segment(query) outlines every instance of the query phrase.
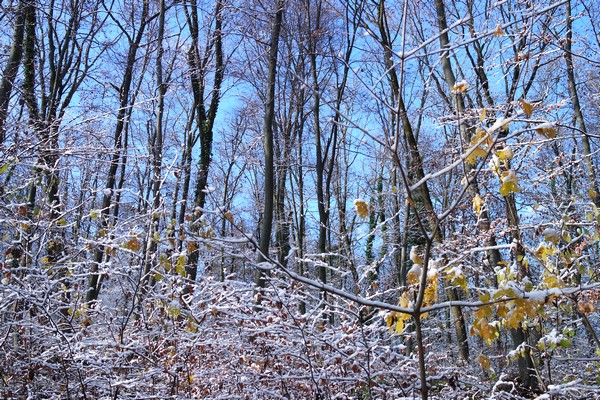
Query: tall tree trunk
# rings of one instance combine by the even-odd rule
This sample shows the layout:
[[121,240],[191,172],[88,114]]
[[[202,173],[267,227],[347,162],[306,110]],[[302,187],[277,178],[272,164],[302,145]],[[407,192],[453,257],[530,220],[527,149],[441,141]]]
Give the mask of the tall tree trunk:
[[[35,95],[35,50],[36,40],[35,33],[37,21],[36,22],[35,8],[33,2],[27,2],[25,9],[25,30],[23,64],[23,70],[24,76],[22,86],[24,100],[29,112],[29,124],[35,127],[39,118],[39,111],[37,101]],[[29,227],[19,232],[19,239],[16,241],[21,244],[21,248],[17,252],[21,257],[21,266],[26,267],[30,264],[30,229]],[[34,180],[29,183],[27,191],[26,210],[26,216],[28,220],[32,219],[37,197],[37,177],[40,172],[37,167],[34,170]]]
[[[347,128],[343,126],[343,118],[342,108],[345,100],[352,55],[355,47],[356,33],[361,20],[364,5],[361,2],[358,7],[351,11],[352,7],[351,3],[346,3],[344,9],[347,21],[345,28],[345,39],[346,37],[345,50],[343,56],[341,74],[335,68],[336,80],[336,92],[334,113],[331,131],[331,142],[333,146],[329,162],[328,175],[326,185],[328,197],[332,197],[329,193],[333,178],[336,170],[340,176],[342,169],[340,166],[340,149],[345,147],[339,142],[346,139]],[[347,259],[347,266],[351,273],[354,280],[355,292],[359,290],[358,284],[359,278],[352,255],[351,233],[348,230],[346,218],[347,180],[347,174],[348,170],[344,168],[343,173],[344,177],[343,182],[338,182],[337,204],[338,208],[340,243],[339,249],[344,249],[342,253]]]
[[[287,266],[287,259],[291,249],[290,241],[291,229],[291,217],[286,214],[286,206],[287,180],[291,166],[291,150],[296,132],[296,127],[299,125],[298,118],[302,118],[302,107],[304,94],[303,90],[298,91],[292,90],[289,101],[288,115],[283,122],[279,124],[280,139],[275,147],[279,149],[277,156],[278,159],[276,171],[275,215],[276,225],[275,240],[277,251],[278,262],[283,266]],[[298,106],[293,103],[297,102]]]
[[[463,96],[461,92],[453,90],[456,80],[449,57],[448,51],[442,51],[441,56],[441,63],[446,83],[453,93],[455,114],[459,120],[459,130],[464,151],[470,145],[472,132],[466,121],[465,104]],[[478,229],[485,237],[485,247],[489,248],[487,255],[489,267],[489,272],[493,272],[495,267],[501,259],[499,250],[495,248],[497,244],[494,234],[490,232],[490,221],[487,209],[483,208],[478,216]],[[438,25],[440,46],[441,50],[448,49],[450,45],[444,0],[435,0]],[[458,321],[459,326],[465,326],[464,330],[456,331],[459,342],[459,353],[464,360],[468,360],[468,352],[466,327],[459,307],[453,307],[452,312],[455,322]],[[480,195],[477,177],[471,176],[475,167],[466,161],[463,165],[465,177],[470,178],[467,189],[467,195],[470,200]],[[462,294],[459,288],[453,288],[448,290],[449,299],[453,301],[461,300]],[[482,81],[487,83],[485,72],[481,68]],[[483,84],[486,90],[487,85]]]
[[[395,101],[396,109],[393,115],[396,124],[393,141],[392,152],[393,160],[397,169],[402,173],[403,165],[399,155],[400,130],[402,133],[404,142],[408,152],[408,172],[403,178],[407,187],[412,183],[422,181],[425,176],[417,139],[412,126],[403,97],[401,82],[393,62],[392,43],[388,23],[385,1],[379,1],[377,25],[379,29],[380,39],[384,54],[384,60],[388,73],[388,78],[392,91],[392,97]],[[429,255],[432,242],[441,243],[443,238],[439,220],[431,199],[430,193],[426,180],[407,194],[422,236],[425,242],[426,254]],[[423,301],[423,294],[427,283],[425,271],[421,276],[419,299],[415,304],[413,318],[415,322],[415,329],[418,349],[422,388],[421,393],[423,399],[427,399],[428,393],[426,378],[424,348],[420,320],[421,316],[420,311]],[[453,307],[453,313],[460,357],[468,360],[468,339],[465,321],[460,308]],[[447,293],[450,299],[458,299],[457,293],[452,289]],[[422,267],[426,270],[427,266],[427,259]],[[403,74],[402,68],[399,73]],[[425,218],[421,219],[423,213]],[[426,226],[423,221],[427,221]]]
[[[298,168],[295,177],[296,177],[298,196],[298,202],[295,208],[296,217],[297,235],[296,242],[297,244],[298,274],[304,275],[305,269],[304,257],[305,253],[306,221],[306,214],[304,194],[304,174],[303,139],[303,129],[297,129],[298,137]],[[306,303],[302,300],[299,305],[299,311],[302,315],[306,313]]]
[[[184,9],[192,41],[188,54],[188,63],[193,94],[197,125],[200,136],[200,162],[194,195],[194,213],[192,219],[192,233],[198,233],[199,227],[197,223],[203,212],[206,200],[208,177],[212,156],[213,128],[221,96],[221,87],[224,76],[224,61],[222,44],[223,28],[223,0],[217,0],[215,10],[215,27],[207,33],[207,43],[204,55],[200,55],[198,9],[195,1],[184,0]],[[191,292],[197,275],[200,246],[195,240],[191,238],[189,247],[191,250],[185,268],[190,284],[186,289],[187,294]],[[215,70],[213,84],[211,90],[210,103],[207,109],[204,103],[204,95],[207,83],[206,81],[207,67],[214,53]]]
[[[181,246],[183,242],[183,229],[185,221],[186,212],[191,180],[191,175],[192,153],[196,137],[192,127],[195,116],[195,105],[193,105],[190,114],[191,114],[185,128],[185,140],[184,149],[182,153],[181,168],[182,177],[183,181],[181,191],[181,202],[177,219],[177,225],[179,229],[179,236],[177,240],[177,248],[181,250]],[[176,197],[174,201],[178,201]]]
[[159,0],[158,32],[157,43],[157,50],[155,68],[157,91],[158,96],[157,100],[156,119],[154,129],[154,138],[151,149],[152,155],[152,174],[151,189],[153,201],[151,208],[151,220],[147,235],[145,258],[144,277],[146,284],[154,280],[151,278],[152,270],[156,265],[158,258],[157,250],[158,246],[158,238],[156,237],[159,231],[160,218],[161,196],[162,175],[161,172],[163,152],[163,142],[164,100],[166,92],[166,84],[164,80],[163,66],[165,19],[165,0]]
[[566,9],[566,23],[567,27],[566,38],[564,41],[564,58],[566,63],[568,86],[576,122],[581,135],[585,166],[590,187],[595,193],[592,199],[596,206],[600,207],[600,191],[597,180],[596,172],[592,156],[592,149],[582,110],[575,76],[572,49],[573,36],[572,27],[572,16],[571,1],[567,0],[565,5]]
[[[263,140],[265,161],[264,188],[264,200],[262,225],[257,263],[268,262],[273,221],[274,207],[274,177],[275,173],[274,166],[274,141],[275,95],[278,52],[278,47],[284,11],[284,0],[277,0],[275,4],[275,13],[271,29],[269,49],[267,87],[265,111],[263,122]],[[258,270],[256,283],[259,288],[263,288],[266,286],[268,275],[262,270]]]
[[[100,232],[106,232],[110,224],[111,215],[110,208],[114,194],[118,169],[124,156],[123,136],[125,133],[133,104],[130,98],[130,94],[133,78],[134,67],[136,60],[139,47],[146,27],[149,10],[149,1],[145,0],[143,6],[140,26],[134,40],[129,43],[128,53],[122,82],[119,88],[119,110],[117,114],[117,121],[113,138],[113,151],[111,156],[105,190],[103,192],[100,214]],[[91,268],[91,273],[88,284],[88,289],[86,295],[86,302],[89,303],[97,300],[101,287],[102,281],[102,277],[98,272],[100,266],[105,258],[107,262],[109,255],[106,251],[106,247],[100,244],[94,252],[94,259]],[[117,211],[115,210],[113,215],[116,216]]]
[[[520,346],[526,346],[523,352],[519,353],[518,363],[519,375],[521,383],[524,387],[534,390],[538,390],[539,384],[535,364],[528,344],[529,328],[520,325],[518,328],[509,330],[514,345],[516,349]],[[514,193],[511,193],[505,196],[506,212],[512,242],[516,244],[513,249],[513,255],[517,268],[518,274],[521,279],[529,276],[529,271],[522,262],[525,257],[525,251],[521,243],[520,223]]]
[[8,60],[3,72],[0,87],[0,144],[4,143],[5,137],[5,125],[8,114],[8,107],[14,83],[23,55],[23,44],[25,28],[25,12],[27,0],[20,0],[16,12],[14,29],[10,53]]
[[[324,141],[320,118],[321,100],[321,89],[319,81],[316,48],[317,35],[311,33],[307,50],[310,61],[310,69],[312,81],[313,104],[312,108],[313,120],[313,127],[315,138],[315,149],[316,163],[315,167],[316,177],[316,183],[317,206],[319,218],[319,231],[317,245],[317,250],[324,259],[319,263],[318,270],[318,276],[322,283],[327,283],[327,279],[326,254],[328,254],[327,243],[327,237],[329,226],[329,199],[327,196],[325,185],[325,165],[327,158],[328,145],[323,150],[323,141]],[[319,32],[321,26],[320,22],[321,14],[321,1],[317,1],[315,5],[316,11],[314,15],[311,12],[312,2],[308,1],[305,4],[309,32]],[[327,297],[327,293],[323,291],[321,296],[325,304]]]

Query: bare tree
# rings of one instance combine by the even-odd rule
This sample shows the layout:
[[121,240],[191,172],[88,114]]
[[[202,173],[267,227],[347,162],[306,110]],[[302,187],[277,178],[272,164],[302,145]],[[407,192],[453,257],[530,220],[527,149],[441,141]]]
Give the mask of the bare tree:
[[[119,99],[119,106],[113,139],[113,151],[110,161],[106,185],[103,191],[100,213],[100,231],[104,232],[108,229],[110,222],[111,203],[115,197],[115,189],[117,185],[117,175],[119,167],[124,168],[126,162],[122,162],[125,155],[123,138],[126,133],[135,97],[130,94],[133,85],[134,71],[138,56],[138,52],[147,26],[150,20],[149,11],[149,1],[144,1],[140,17],[139,27],[131,34],[123,31],[129,46],[121,83],[118,89]],[[97,300],[102,285],[102,276],[98,273],[99,267],[105,259],[110,258],[105,246],[100,245],[94,252],[94,262],[91,268],[91,273],[88,285],[88,291],[85,301],[90,302]],[[118,212],[115,207],[113,216],[117,216]],[[108,14],[115,18],[113,12]],[[121,24],[116,24],[121,28]]]
[[8,109],[12,91],[17,74],[23,55],[23,44],[25,29],[25,18],[26,0],[21,0],[18,4],[14,19],[14,30],[9,58],[4,68],[0,90],[0,144],[4,143],[5,135],[5,125],[8,114]]
[[[217,0],[214,9],[214,27],[208,29],[206,33],[206,43],[204,47],[204,53],[201,53],[199,16],[196,0],[182,2],[192,42],[188,52],[188,64],[194,104],[194,110],[200,143],[200,154],[199,171],[194,190],[194,207],[192,221],[192,234],[196,234],[198,227],[196,223],[203,212],[206,200],[208,177],[212,155],[213,135],[213,128],[218,109],[221,96],[221,88],[224,77],[223,34],[224,4],[222,0]],[[186,270],[187,276],[192,283],[196,279],[200,247],[191,237],[192,245],[188,248],[192,249],[187,261]],[[180,214],[185,215],[188,194],[186,189],[189,185],[191,166],[185,165],[184,189],[182,195],[183,200]],[[214,56],[214,70],[212,87],[208,91],[209,67]],[[191,144],[196,141],[190,137],[187,152],[188,156],[187,160],[191,160]],[[207,90],[209,99],[208,107],[205,105]]]
[[[264,186],[264,204],[259,247],[259,252],[257,260],[259,264],[269,261],[269,252],[273,222],[274,209],[275,187],[274,147],[273,130],[274,126],[275,110],[276,84],[277,64],[279,49],[279,41],[285,7],[284,0],[277,0],[274,4],[274,16],[272,21],[269,45],[268,62],[268,72],[265,111],[263,123],[263,140],[265,160],[264,169],[265,173],[264,177],[265,181]],[[264,288],[267,282],[267,275],[263,270],[259,270],[257,276],[257,287]]]

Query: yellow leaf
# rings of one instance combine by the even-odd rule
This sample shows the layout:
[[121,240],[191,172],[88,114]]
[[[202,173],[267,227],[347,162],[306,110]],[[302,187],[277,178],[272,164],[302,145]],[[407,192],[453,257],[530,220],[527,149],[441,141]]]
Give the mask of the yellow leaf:
[[499,160],[504,161],[512,159],[512,158],[514,154],[511,148],[507,146],[500,150],[496,151],[496,153],[498,157]]
[[524,99],[520,99],[519,102],[520,105],[524,112],[524,113],[527,117],[531,117],[534,107],[531,103]]
[[547,257],[556,254],[557,251],[555,247],[551,245],[550,246],[545,244],[546,243],[541,243],[538,247],[536,251],[536,255],[541,258],[544,262],[547,262]]
[[467,156],[466,154],[465,160],[468,164],[472,165],[476,164],[477,158],[479,157],[484,159],[487,155],[487,151],[481,147],[479,146],[475,146],[473,147],[467,151]]
[[185,277],[186,275],[185,264],[186,266],[187,257],[184,255],[177,257],[176,269],[175,267],[175,272],[182,277]]
[[479,121],[484,121],[486,119],[487,113],[485,108],[482,108],[480,114]]
[[446,272],[446,278],[448,282],[452,285],[461,287],[465,292],[467,289],[467,281],[463,271],[461,267],[451,267]]
[[438,283],[437,276],[433,277],[429,277],[427,285],[424,294],[424,305],[431,305],[438,300]]
[[545,122],[533,128],[539,134],[549,139],[552,139],[556,137],[557,133],[557,132],[553,124],[549,122]]
[[404,292],[399,301],[399,306],[403,308],[409,308],[410,306],[410,301],[408,298],[408,292]]
[[487,303],[489,302],[491,297],[489,292],[484,292],[479,295],[479,300],[483,303]]
[[473,315],[477,318],[488,318],[492,316],[493,314],[493,310],[491,306],[487,305],[479,308]]
[[481,214],[483,205],[484,205],[484,201],[483,200],[479,194],[478,194],[473,198],[472,203],[473,201],[473,210],[478,217]]
[[543,279],[543,283],[547,286],[546,287],[550,289],[555,288],[560,288],[565,286],[564,282],[555,274],[553,273],[545,273],[545,275]]
[[499,332],[497,327],[495,323],[490,324],[484,318],[480,318],[473,321],[473,325],[471,326],[470,333],[481,337],[485,341],[488,346],[492,344],[499,336]]
[[519,328],[525,317],[523,313],[516,309],[513,309],[508,312],[505,319],[503,320],[503,324],[506,326],[511,329],[515,329]]
[[355,209],[359,217],[363,219],[367,218],[370,214],[369,208],[369,204],[365,201],[361,199],[355,199],[354,202]]
[[412,246],[410,253],[410,259],[413,263],[414,264],[421,265],[422,263],[422,259],[420,255],[419,256],[418,246]]
[[520,190],[518,186],[513,182],[507,182],[502,184],[499,191],[502,196],[506,196],[511,193],[514,192],[519,192]]
[[477,128],[475,133],[476,134],[471,137],[470,144],[475,145],[479,144],[480,140],[481,141],[483,145],[489,145],[493,143],[493,140],[488,133],[488,132],[483,129],[479,128]]
[[173,305],[170,305],[166,310],[169,316],[176,318],[180,315],[181,310],[177,306]]
[[388,328],[391,328],[394,323],[395,319],[395,313],[393,312],[387,312],[385,315],[384,319]]
[[[393,329],[396,334],[401,334],[404,330],[406,321],[412,317],[408,314],[393,312],[387,312],[384,316],[385,321],[388,328]],[[404,292],[399,301],[399,305],[404,308],[408,308],[410,304],[408,298],[408,292]]]
[[560,242],[561,238],[560,232],[552,228],[549,227],[543,230],[542,234],[543,236],[545,241],[550,243],[557,244]]
[[413,264],[412,268],[408,271],[407,276],[407,281],[409,285],[417,284],[420,282],[421,268],[419,264]]
[[469,85],[465,80],[461,80],[461,81],[455,83],[453,87],[453,92],[456,93],[462,93],[469,89]]
[[501,179],[502,183],[500,188],[500,192],[502,196],[506,196],[511,193],[520,191],[518,184],[518,179],[514,171],[511,170],[502,172]]
[[154,272],[153,277],[153,278],[156,282],[160,282],[164,277],[161,273],[157,272]]
[[226,220],[232,223],[234,223],[233,213],[229,211],[225,213],[224,216]]
[[495,154],[493,154],[488,164],[491,172],[498,176],[500,175],[500,162],[499,157]]
[[404,328],[404,319],[400,318],[396,321],[395,327],[395,331],[397,334],[401,334],[403,332]]

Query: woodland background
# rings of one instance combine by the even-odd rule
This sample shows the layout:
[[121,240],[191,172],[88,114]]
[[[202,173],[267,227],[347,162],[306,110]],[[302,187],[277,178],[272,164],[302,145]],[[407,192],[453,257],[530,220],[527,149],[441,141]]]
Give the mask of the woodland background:
[[255,399],[590,399],[599,396],[600,192],[598,176],[600,100],[600,3],[592,0],[533,1],[529,0],[348,0],[7,0],[0,2],[0,298],[0,393],[4,399],[148,399],[152,398]]

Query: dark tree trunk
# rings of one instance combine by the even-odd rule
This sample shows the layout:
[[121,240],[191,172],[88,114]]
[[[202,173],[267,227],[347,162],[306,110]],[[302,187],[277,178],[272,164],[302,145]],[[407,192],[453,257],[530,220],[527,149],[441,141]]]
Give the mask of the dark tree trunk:
[[[117,173],[120,165],[124,156],[123,136],[124,136],[132,105],[130,95],[133,77],[134,68],[139,47],[148,21],[149,4],[147,0],[144,1],[140,25],[135,39],[129,43],[129,48],[122,82],[119,88],[119,110],[117,116],[117,121],[113,138],[113,151],[111,156],[106,184],[106,188],[103,192],[100,214],[100,231],[104,233],[110,224],[111,212],[110,207],[116,185]],[[100,265],[105,258],[108,259],[105,246],[99,245],[94,252],[94,259],[91,268],[91,273],[88,284],[88,290],[86,296],[86,302],[89,303],[97,300],[101,287],[102,282],[101,275],[98,273]],[[117,216],[115,209],[113,217]]]
[[2,79],[0,86],[0,145],[5,141],[5,125],[8,114],[8,107],[14,83],[23,55],[23,44],[25,29],[25,22],[26,6],[27,0],[21,0],[18,5],[16,13],[14,30],[11,48],[8,60],[3,72]]
[[[207,47],[203,56],[200,55],[198,9],[195,1],[184,1],[184,9],[192,41],[188,54],[188,62],[196,117],[196,121],[200,136],[200,158],[198,176],[195,187],[194,196],[194,210],[192,220],[192,234],[198,234],[198,228],[197,221],[203,213],[206,200],[209,171],[212,158],[213,128],[221,96],[221,87],[224,76],[224,63],[222,43],[223,30],[223,0],[217,0],[215,10],[215,23],[214,30],[208,32]],[[186,264],[186,274],[191,284],[186,289],[187,294],[191,292],[196,279],[199,257],[200,245],[192,238],[189,242],[191,251]],[[204,103],[204,95],[206,87],[206,80],[207,68],[213,54],[215,61],[215,72],[211,92],[210,103],[207,109]],[[182,206],[181,214],[186,213]],[[191,168],[187,164],[185,168]]]
[[[279,38],[283,19],[284,9],[284,0],[278,0],[275,5],[276,8],[271,30],[269,50],[268,69],[267,92],[263,125],[263,138],[265,162],[265,172],[263,217],[262,222],[259,247],[259,251],[257,262],[261,263],[269,261],[269,252],[273,222],[274,206],[274,199],[275,195],[274,190],[274,153],[273,144],[275,109],[275,99],[276,79]],[[257,286],[263,289],[266,285],[268,277],[264,270],[259,270],[257,276]]]

